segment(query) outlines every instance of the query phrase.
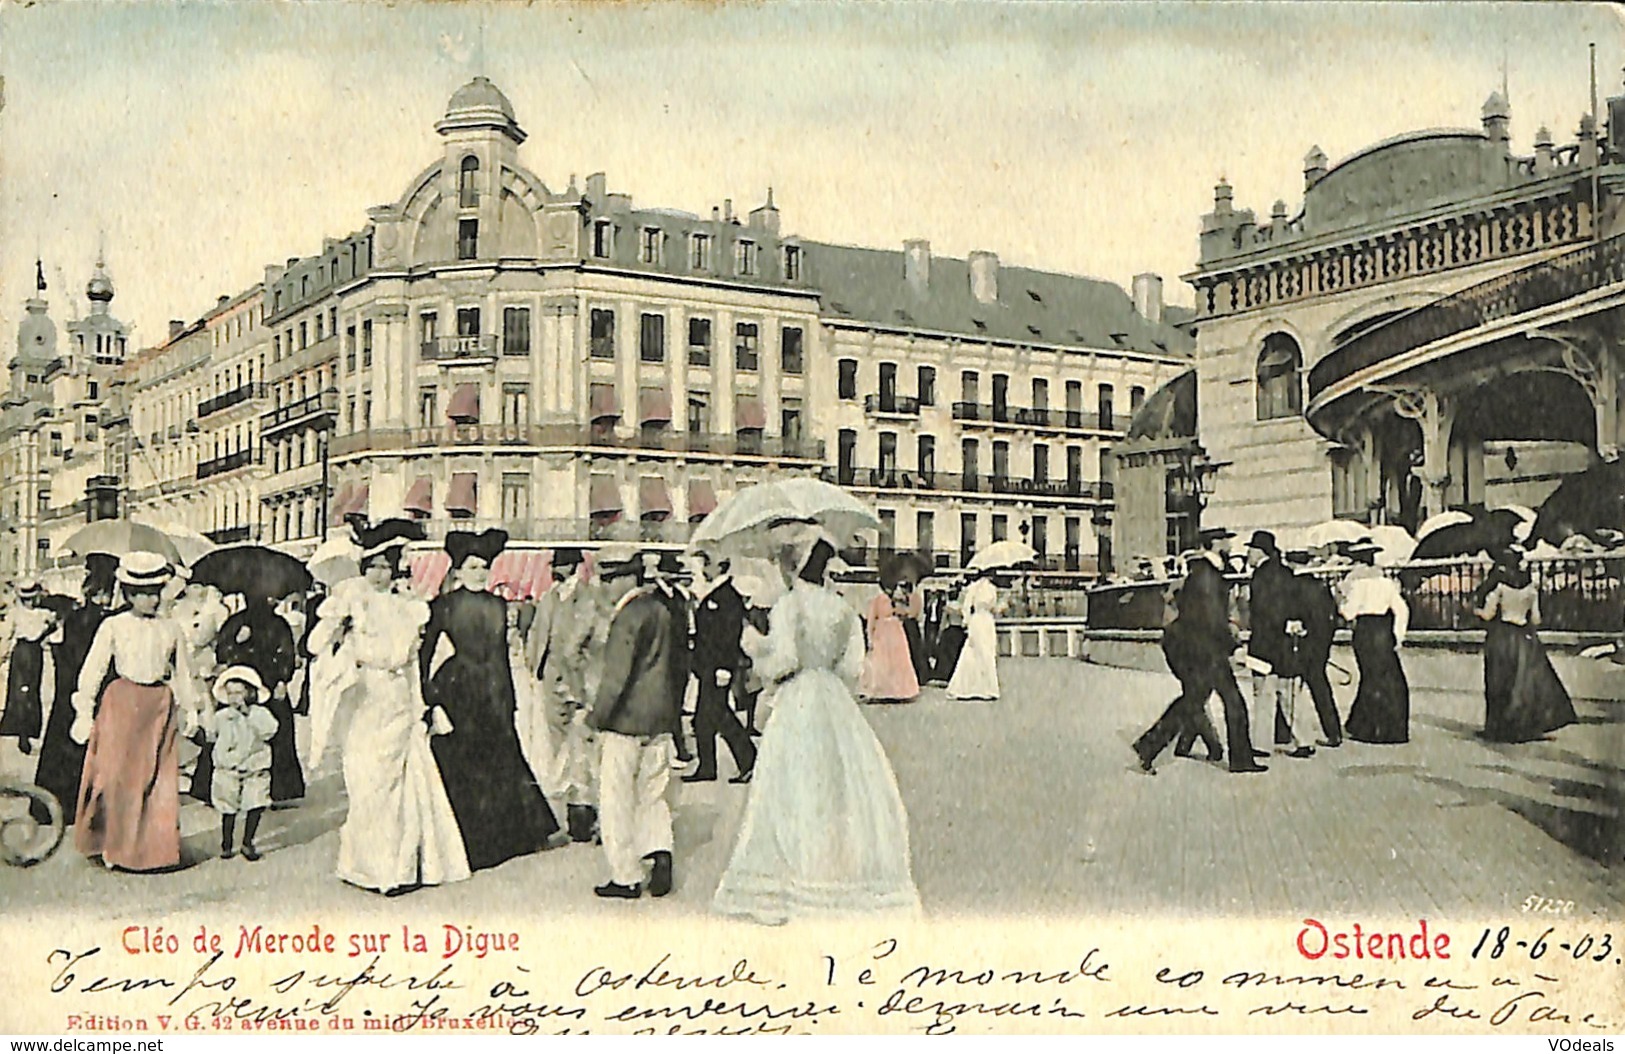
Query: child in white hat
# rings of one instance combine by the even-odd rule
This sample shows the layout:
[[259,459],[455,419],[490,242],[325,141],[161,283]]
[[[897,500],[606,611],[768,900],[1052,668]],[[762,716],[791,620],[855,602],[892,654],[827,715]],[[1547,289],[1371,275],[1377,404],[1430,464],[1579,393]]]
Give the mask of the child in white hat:
[[237,812],[247,811],[241,846],[242,857],[251,862],[262,858],[253,841],[264,810],[271,802],[271,741],[278,729],[277,719],[264,704],[270,695],[257,672],[251,667],[239,665],[224,669],[213,685],[213,695],[221,705],[214,714],[212,800],[222,815],[222,859],[234,857],[233,836]]

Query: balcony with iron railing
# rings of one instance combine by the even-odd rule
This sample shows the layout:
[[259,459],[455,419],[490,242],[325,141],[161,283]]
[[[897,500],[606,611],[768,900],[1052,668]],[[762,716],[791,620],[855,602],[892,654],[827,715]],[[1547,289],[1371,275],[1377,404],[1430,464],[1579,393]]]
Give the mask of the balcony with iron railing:
[[865,397],[864,406],[866,415],[882,417],[919,417],[922,405],[919,398],[871,394]]
[[337,414],[338,396],[337,391],[327,390],[309,396],[296,402],[270,410],[261,416],[261,437],[267,438],[282,431],[304,424],[321,426],[324,418],[330,419]]
[[213,414],[235,407],[252,399],[263,398],[267,392],[264,383],[250,382],[217,396],[201,401],[198,406],[197,415],[200,420]]
[[651,451],[789,460],[819,461],[823,458],[824,444],[819,441],[767,436],[759,439],[742,435],[645,429],[630,435],[618,435],[614,430],[575,425],[529,425],[472,423],[402,429],[372,429],[335,437],[331,450],[335,457],[372,451],[465,446],[513,446],[614,449],[631,452]]
[[316,366],[336,361],[339,347],[338,334],[328,334],[297,351],[285,355],[280,359],[275,359],[267,365],[264,380],[274,382],[303,372]]
[[246,542],[254,539],[255,529],[247,524],[205,532],[208,539],[216,544],[222,545]]
[[1311,403],[1329,388],[1363,370],[1434,343],[1500,321],[1515,318],[1612,285],[1625,284],[1625,235],[1619,235],[1489,279],[1400,315],[1341,342],[1309,370],[1308,389]]
[[497,338],[492,334],[434,337],[420,343],[420,358],[427,362],[447,362],[469,360],[482,361],[495,359],[498,353]]
[[995,429],[1022,430],[1117,432],[1125,428],[1128,421],[1114,418],[1103,423],[1098,415],[1077,410],[1056,410],[1045,407],[1024,407],[996,403],[954,402],[952,406],[952,419],[967,425],[984,426]]
[[196,479],[201,480],[206,479],[239,469],[255,463],[254,451],[246,448],[223,456],[199,463],[196,470]]
[[825,481],[856,489],[907,490],[964,493],[986,493],[1016,495],[1039,499],[1052,498],[1075,498],[1101,501],[1113,499],[1112,482],[1076,479],[1038,480],[941,470],[926,472],[853,465],[844,471],[839,467],[826,467],[820,474]]

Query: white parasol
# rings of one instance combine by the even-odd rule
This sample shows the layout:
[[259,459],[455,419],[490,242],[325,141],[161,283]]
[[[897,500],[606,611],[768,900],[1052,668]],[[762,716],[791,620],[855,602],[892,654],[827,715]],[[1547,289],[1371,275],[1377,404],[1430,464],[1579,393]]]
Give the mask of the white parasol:
[[976,553],[966,565],[969,570],[989,570],[1013,567],[1034,561],[1037,556],[1036,550],[1026,543],[1011,539],[993,543]]

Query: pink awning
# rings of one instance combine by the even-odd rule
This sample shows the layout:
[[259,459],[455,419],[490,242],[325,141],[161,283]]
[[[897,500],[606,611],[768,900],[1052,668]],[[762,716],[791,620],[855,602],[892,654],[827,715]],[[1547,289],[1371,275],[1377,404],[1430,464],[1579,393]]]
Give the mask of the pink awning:
[[765,412],[759,397],[754,395],[738,395],[736,401],[736,430],[763,430],[766,424]]
[[447,418],[458,423],[477,423],[479,419],[479,391],[477,383],[467,382],[456,385],[448,405]]
[[639,418],[640,424],[670,422],[672,418],[672,399],[669,390],[658,388],[642,388],[640,392],[640,411]]
[[551,553],[537,550],[506,550],[497,557],[491,568],[488,590],[510,601],[523,601],[537,599],[551,583]]
[[647,517],[654,515],[668,515],[674,510],[664,477],[646,476],[639,480],[640,516]]
[[590,386],[590,415],[593,420],[619,417],[619,411],[617,403],[614,385],[610,384],[595,383]]
[[427,476],[420,476],[411,486],[403,503],[403,510],[409,513],[431,514],[433,510],[432,499],[432,479]]
[[705,479],[694,479],[689,482],[688,491],[688,507],[690,520],[695,521],[703,518],[716,509],[717,501],[711,482]]
[[355,488],[353,484],[342,488],[335,494],[330,497],[328,513],[329,521],[329,526],[337,526],[342,524],[346,505],[352,500]]
[[344,515],[358,514],[363,515],[367,514],[370,494],[370,485],[366,482],[357,486],[344,510]]
[[589,497],[589,514],[595,516],[621,512],[622,508],[620,493],[612,477],[605,475],[593,475],[591,479]]
[[477,510],[477,482],[478,474],[473,472],[460,472],[452,474],[445,504],[447,510],[453,512],[463,512],[473,515]]
[[451,561],[449,554],[442,550],[423,554],[413,559],[411,563],[411,585],[414,591],[424,598],[431,598],[437,595],[442,584],[450,571]]

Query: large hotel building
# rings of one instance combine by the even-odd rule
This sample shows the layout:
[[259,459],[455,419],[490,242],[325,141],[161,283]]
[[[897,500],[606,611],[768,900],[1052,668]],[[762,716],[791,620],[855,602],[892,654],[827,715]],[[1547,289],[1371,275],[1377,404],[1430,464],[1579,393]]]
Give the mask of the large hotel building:
[[637,207],[598,175],[552,190],[518,160],[525,136],[504,93],[482,76],[457,90],[438,124],[439,151],[394,203],[372,208],[359,231],[266,269],[262,283],[221,299],[196,323],[173,323],[165,344],[125,355],[123,330],[107,314],[112,282],[98,270],[90,322],[107,329],[117,351],[62,355],[43,300],[30,301],[0,429],[0,454],[6,461],[0,569],[10,574],[56,563],[64,540],[89,518],[117,515],[306,553],[350,514],[421,517],[433,539],[454,528],[506,527],[517,545],[588,544],[625,539],[678,547],[696,522],[739,486],[785,474],[817,474],[855,489],[879,510],[884,527],[855,557],[870,562],[888,550],[918,550],[950,568],[993,539],[1025,537],[1052,570],[1090,576],[1110,562],[1113,449],[1145,396],[1190,367],[1189,312],[1163,305],[1160,279],[1142,274],[1129,291],[1107,282],[1002,265],[993,252],[938,258],[922,240],[888,251],[811,242],[785,234],[773,199],[742,215],[729,202],[705,215]]

